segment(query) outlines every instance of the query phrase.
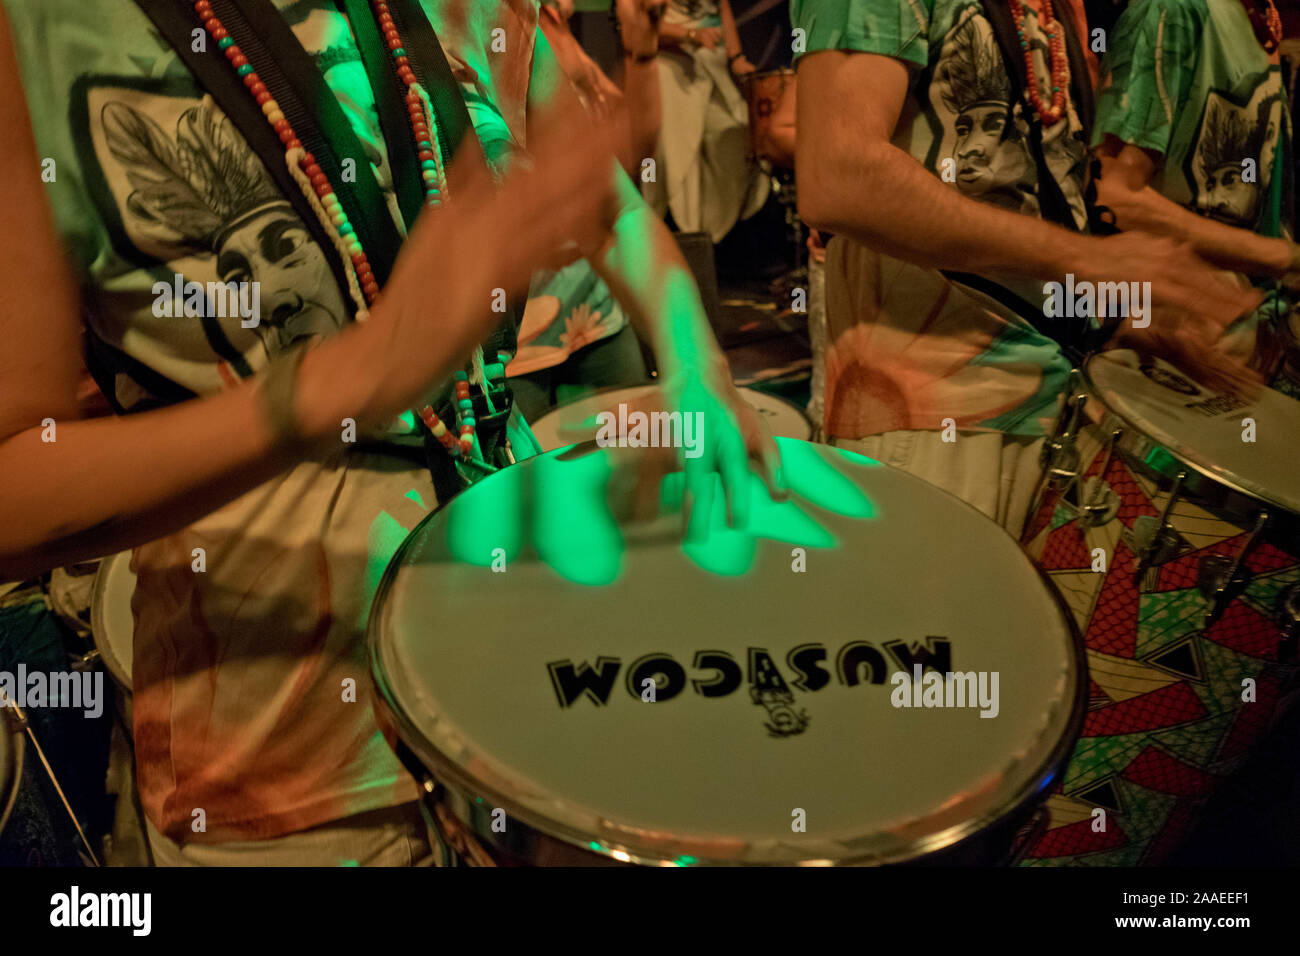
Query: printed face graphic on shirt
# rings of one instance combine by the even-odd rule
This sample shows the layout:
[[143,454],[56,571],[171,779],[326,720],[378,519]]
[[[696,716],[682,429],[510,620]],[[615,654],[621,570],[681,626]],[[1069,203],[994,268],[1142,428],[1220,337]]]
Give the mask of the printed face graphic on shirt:
[[962,192],[979,196],[996,188],[999,184],[1019,181],[1028,171],[1028,156],[1013,129],[1008,136],[1009,103],[1004,102],[977,103],[959,114],[954,124],[957,140],[955,153],[957,185]]
[[263,319],[257,329],[269,356],[297,342],[330,333],[340,325],[333,275],[325,259],[289,203],[277,202],[252,212],[233,224],[221,237],[216,247],[216,266],[222,283],[258,281]]
[[955,166],[956,185],[963,193],[1017,211],[1036,212],[1033,194],[1035,173],[1025,141],[1027,130],[1012,108],[1012,91],[994,35],[977,4],[960,14],[945,38],[934,76],[938,94],[935,109],[942,114],[946,110],[951,117],[946,124],[952,131],[951,155]]
[[1192,174],[1189,178],[1196,188],[1195,207],[1201,214],[1230,225],[1252,229],[1258,225],[1269,188],[1279,132],[1283,120],[1280,89],[1270,89],[1269,74],[1262,74],[1246,103],[1236,104],[1224,94],[1212,91],[1207,98],[1205,111],[1190,156]]
[[161,320],[199,324],[227,383],[252,374],[278,353],[296,343],[333,332],[344,324],[349,316],[328,260],[290,203],[285,200],[256,154],[210,98],[166,94],[104,85],[90,90],[88,117],[95,158],[108,188],[100,201],[111,204],[126,241],[143,256],[162,263],[161,272],[180,274],[187,283],[257,283],[260,315],[256,327],[242,327],[240,316],[211,315]]

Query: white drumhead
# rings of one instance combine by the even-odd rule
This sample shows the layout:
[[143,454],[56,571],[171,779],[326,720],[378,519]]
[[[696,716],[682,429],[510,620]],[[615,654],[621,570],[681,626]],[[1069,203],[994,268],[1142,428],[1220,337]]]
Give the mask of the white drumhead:
[[[618,405],[654,402],[660,390],[656,384],[646,384],[623,388],[605,389],[548,410],[530,426],[543,451],[555,450],[593,436],[597,427],[596,415],[602,411],[616,409]],[[809,440],[813,432],[807,418],[793,403],[751,388],[740,388],[740,395],[760,416],[773,436]],[[572,431],[586,426],[586,435]]]
[[[1274,390],[1266,388],[1257,400],[1247,402],[1211,391],[1160,358],[1144,369],[1132,350],[1114,350],[1093,357],[1085,368],[1094,390],[1109,408],[1187,463],[1246,493],[1300,515],[1300,470],[1296,466],[1296,449],[1300,444],[1300,402]],[[1244,419],[1254,419],[1255,442],[1243,441]]]
[[[588,447],[539,456],[472,487],[419,527],[389,570],[371,625],[372,655],[382,694],[396,712],[400,731],[444,782],[454,783],[479,802],[571,843],[639,861],[779,863],[901,859],[946,845],[1000,816],[1045,784],[1045,768],[1064,758],[1073,714],[1081,697],[1078,648],[1056,598],[1014,541],[971,507],[907,474],[837,449],[780,439],[786,475],[809,475],[847,502],[867,502],[873,517],[844,518],[797,495],[760,518],[770,538],[720,531],[699,564],[682,548],[679,514],[635,527],[582,518],[617,481],[607,452]],[[951,642],[951,670],[998,673],[998,716],[984,719],[976,709],[893,707],[889,642],[923,645],[935,637]],[[666,653],[686,671],[685,689],[670,699],[647,703],[627,678],[639,658]],[[807,725],[778,737],[768,728],[790,717],[751,698],[751,648],[765,649],[771,658],[756,661],[760,687],[771,688],[774,667]],[[559,675],[603,666],[620,663],[604,705],[582,696],[562,707]],[[868,642],[887,662],[879,682],[848,686],[836,675],[838,659],[853,642]],[[726,652],[740,668],[739,687],[724,696],[707,697],[692,684],[720,673],[696,662],[702,652]],[[788,654],[819,644],[829,682],[816,691],[800,685]],[[512,538],[512,528],[549,526],[551,564]],[[608,585],[574,584],[551,565],[586,574],[613,553]],[[529,520],[511,521],[509,501],[531,506]],[[497,546],[509,555],[504,573],[490,568]],[[733,564],[731,575],[702,570],[715,560]],[[806,545],[806,571],[793,570],[800,545]],[[822,528],[798,522],[800,509]],[[807,832],[791,830],[802,815]]]
[[137,579],[130,567],[131,552],[126,551],[104,559],[96,575],[92,599],[92,623],[93,639],[107,670],[125,690],[131,691],[134,636],[134,619],[132,609],[132,601]]

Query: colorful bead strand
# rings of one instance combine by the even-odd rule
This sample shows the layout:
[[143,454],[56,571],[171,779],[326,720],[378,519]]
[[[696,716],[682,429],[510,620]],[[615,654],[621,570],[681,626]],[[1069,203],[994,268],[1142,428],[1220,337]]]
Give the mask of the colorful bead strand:
[[1008,0],[1015,23],[1025,62],[1027,82],[1026,95],[1046,126],[1050,126],[1059,121],[1065,112],[1069,79],[1068,62],[1062,25],[1056,18],[1051,0],[1041,0],[1042,10],[1041,25],[1048,39],[1052,100],[1050,106],[1044,103],[1038,88],[1033,55],[1025,25],[1026,13],[1022,0]]
[[[342,261],[357,320],[364,322],[381,291],[360,239],[347,216],[330,181],[313,156],[303,146],[276,101],[212,9],[210,0],[197,0],[192,5],[202,25],[234,69],[283,144],[289,172],[308,201]],[[429,98],[416,79],[387,3],[372,0],[372,6],[400,79],[406,84],[408,113],[420,163],[427,205],[437,205],[446,195],[445,166]],[[469,457],[475,449],[475,423],[466,372],[456,372],[456,403],[461,415],[459,437],[426,404],[417,415],[447,450]]]

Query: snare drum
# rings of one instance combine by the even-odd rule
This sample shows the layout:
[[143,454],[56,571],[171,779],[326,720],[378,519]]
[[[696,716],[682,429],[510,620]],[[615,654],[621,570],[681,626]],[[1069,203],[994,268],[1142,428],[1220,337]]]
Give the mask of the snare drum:
[[1300,443],[1300,403],[1271,390],[1253,404],[1209,392],[1165,362],[1144,363],[1132,351],[1112,351],[1090,359],[1044,453],[1047,470],[1024,535],[1026,549],[1059,588],[1086,639],[1091,705],[1081,738],[1058,793],[1049,800],[1052,828],[1029,850],[1030,861],[1131,865],[1157,862],[1176,847],[1217,782],[1238,765],[1269,722],[1285,682],[1294,674],[1296,623],[1300,618],[1300,469],[1295,468],[1295,449]]
[[136,585],[136,577],[130,566],[132,552],[126,551],[102,560],[96,575],[92,591],[91,618],[93,639],[103,664],[121,691],[126,727],[131,728],[132,669],[134,642],[134,623],[132,600]]
[[474,861],[498,863],[777,864],[823,865],[909,861],[1004,860],[1070,751],[1085,697],[1080,646],[1062,605],[1014,541],[968,505],[903,472],[828,446],[778,439],[792,501],[773,504],[755,485],[750,524],[744,532],[719,526],[704,544],[682,546],[681,516],[669,510],[642,524],[617,524],[605,502],[642,453],[584,445],[537,456],[474,485],[420,523],[395,556],[380,586],[369,628],[378,720],[399,755],[422,784],[447,843]]
[[795,162],[795,141],[797,73],[789,67],[752,73],[742,79],[742,85],[747,101],[751,157],[767,161],[778,168],[793,169]]
[[[543,451],[555,450],[588,437],[597,429],[596,415],[603,411],[616,409],[619,404],[636,405],[653,404],[660,391],[657,385],[647,384],[637,386],[603,389],[573,401],[554,407],[542,415],[530,426]],[[759,416],[773,436],[804,440],[812,438],[812,428],[807,417],[799,407],[781,398],[750,388],[739,388],[739,392],[745,401]],[[584,428],[587,432],[566,436],[567,430]]]

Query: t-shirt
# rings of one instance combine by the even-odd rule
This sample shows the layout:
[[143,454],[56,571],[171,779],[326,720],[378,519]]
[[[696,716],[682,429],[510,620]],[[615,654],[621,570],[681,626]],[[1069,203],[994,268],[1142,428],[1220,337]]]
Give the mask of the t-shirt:
[[[859,248],[835,253],[836,244],[859,245],[837,237],[828,251],[827,296],[831,341],[827,359],[826,431],[833,436],[855,438],[897,429],[938,429],[950,417],[959,427],[1041,435],[1053,416],[1070,368],[1058,345],[1019,318],[964,293],[918,268]],[[1030,106],[1024,96],[1016,100],[994,30],[981,3],[970,0],[792,0],[793,25],[803,29],[806,52],[837,50],[879,54],[901,60],[913,67],[913,78],[892,142],[968,197],[1026,215],[1042,216],[1037,167],[1028,144]],[[1063,118],[1043,131],[1044,159],[1067,204],[1076,229],[1086,229],[1087,142],[1073,96]],[[1034,5],[1027,5],[1026,23],[1040,95],[1051,100],[1048,42]],[[1042,301],[1042,284],[991,276],[1026,302]],[[1077,2],[1068,8],[1077,37],[1084,19]]]
[[1241,0],[1135,0],[1119,19],[1109,43],[1104,84],[1099,99],[1093,140],[1100,143],[1109,133],[1130,144],[1164,155],[1151,186],[1164,196],[1214,220],[1270,236],[1289,234],[1290,185],[1285,156],[1290,140],[1290,125],[1280,65],[1259,44]]
[[[372,712],[364,636],[370,605],[381,574],[402,538],[436,502],[427,469],[401,458],[349,448],[299,465],[174,534],[136,549],[134,689],[135,742],[141,802],[156,827],[175,841],[209,842],[269,838],[416,798],[418,791],[383,739]],[[78,281],[92,350],[110,373],[103,385],[117,405],[128,412],[192,395],[211,395],[253,375],[281,350],[310,337],[330,334],[351,319],[326,257],[251,148],[132,0],[5,0],[40,156],[54,160],[55,179],[45,187]],[[536,4],[473,4],[466,0],[423,0],[460,81],[471,91],[470,113],[486,139],[507,135],[522,145],[526,92],[536,28]],[[316,62],[366,151],[356,175],[374,175],[401,229],[375,104],[348,23],[331,0],[275,0],[290,27]],[[262,323],[253,329],[231,319],[156,315],[154,285],[177,277],[201,283],[254,280],[260,283]],[[510,56],[491,56],[477,39],[500,27]]]
[[[1292,235],[1293,186],[1291,161],[1292,135],[1286,92],[1278,58],[1263,51],[1240,0],[1136,0],[1120,17],[1110,40],[1104,84],[1099,97],[1094,137],[1099,144],[1107,135],[1163,156],[1150,185],[1159,193],[1194,212],[1223,223],[1273,237]],[[1286,352],[1295,353],[1298,324],[1293,317],[1294,295],[1281,290],[1275,282],[1260,280],[1267,298],[1254,314],[1229,331],[1230,348],[1251,358],[1276,387],[1295,395],[1300,392],[1295,369],[1286,360]]]

